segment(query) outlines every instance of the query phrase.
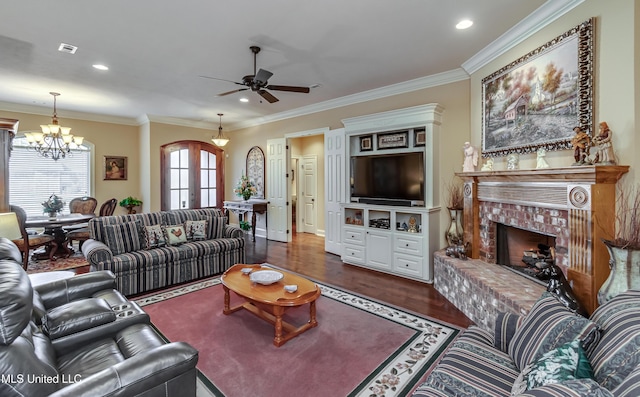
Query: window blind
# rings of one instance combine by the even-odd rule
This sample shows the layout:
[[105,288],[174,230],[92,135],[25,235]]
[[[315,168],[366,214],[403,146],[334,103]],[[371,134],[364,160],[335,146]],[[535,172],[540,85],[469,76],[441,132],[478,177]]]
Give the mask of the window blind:
[[43,208],[41,203],[47,200],[53,194],[60,196],[66,204],[62,213],[69,213],[68,203],[72,198],[90,195],[90,149],[84,145],[74,150],[66,158],[55,161],[53,159],[40,156],[35,150],[29,147],[24,138],[15,138],[9,162],[9,198],[10,204],[20,206],[26,211],[28,216],[43,215]]

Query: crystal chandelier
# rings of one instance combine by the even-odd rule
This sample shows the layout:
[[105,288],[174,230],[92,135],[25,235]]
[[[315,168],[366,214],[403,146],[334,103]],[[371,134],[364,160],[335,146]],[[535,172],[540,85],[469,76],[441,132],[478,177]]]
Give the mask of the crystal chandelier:
[[218,131],[218,135],[216,137],[212,138],[212,141],[216,146],[221,147],[225,146],[228,143],[229,139],[224,137],[224,136],[222,132],[221,117],[224,115],[221,113],[217,113],[220,118],[220,123]]
[[45,125],[40,125],[42,132],[25,132],[25,137],[30,146],[36,150],[40,155],[46,158],[51,158],[56,161],[61,158],[65,158],[71,151],[71,149],[81,145],[84,139],[83,137],[75,136],[70,133],[71,127],[61,127],[58,122],[56,108],[56,98],[61,94],[54,92],[49,92],[54,98],[53,115],[51,124]]

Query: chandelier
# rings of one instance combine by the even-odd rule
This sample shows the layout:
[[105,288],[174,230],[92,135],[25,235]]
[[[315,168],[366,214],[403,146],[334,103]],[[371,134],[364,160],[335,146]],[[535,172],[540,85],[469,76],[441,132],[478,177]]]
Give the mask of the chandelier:
[[225,146],[228,143],[229,139],[224,137],[224,136],[222,132],[221,117],[224,115],[221,113],[217,113],[220,118],[220,123],[218,131],[218,135],[216,137],[212,138],[212,141],[216,146],[221,147]]
[[53,116],[51,124],[45,125],[40,125],[42,132],[24,132],[25,137],[30,146],[36,150],[40,155],[46,158],[51,158],[56,161],[61,158],[65,158],[71,151],[72,148],[80,146],[85,138],[79,136],[75,136],[70,133],[71,127],[61,127],[58,122],[56,108],[56,98],[61,94],[54,92],[49,92],[54,98]]

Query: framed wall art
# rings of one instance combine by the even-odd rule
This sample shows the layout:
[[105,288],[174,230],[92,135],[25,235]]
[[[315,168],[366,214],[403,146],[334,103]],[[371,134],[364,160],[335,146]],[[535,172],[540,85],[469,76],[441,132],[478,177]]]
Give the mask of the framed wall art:
[[256,193],[255,198],[264,198],[265,196],[264,186],[265,182],[265,158],[264,153],[260,147],[254,146],[248,152],[246,160],[246,174],[250,181],[254,183],[256,187]]
[[408,131],[404,131],[402,132],[393,133],[385,134],[378,134],[377,137],[378,149],[404,148],[408,147]]
[[363,136],[359,138],[360,144],[360,151],[369,151],[373,150],[372,139],[372,135],[367,135],[369,136]]
[[578,127],[592,134],[593,92],[593,18],[584,22],[488,76],[482,80],[482,157],[506,156],[511,153],[530,153],[542,148],[549,150],[571,149],[571,139],[574,134],[573,128]]
[[127,180],[127,174],[128,170],[127,157],[121,156],[104,156],[104,167],[103,180]]
[[426,142],[426,130],[423,128],[417,128],[415,129],[414,130],[414,146],[418,147],[419,146],[425,146]]

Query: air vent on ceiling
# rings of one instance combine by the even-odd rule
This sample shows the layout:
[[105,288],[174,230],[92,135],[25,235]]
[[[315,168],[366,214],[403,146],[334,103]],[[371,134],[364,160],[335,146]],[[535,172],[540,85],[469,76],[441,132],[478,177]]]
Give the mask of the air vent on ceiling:
[[77,52],[78,47],[75,46],[70,44],[62,43],[61,43],[58,49],[58,51],[67,53],[71,54],[75,54],[76,50]]

